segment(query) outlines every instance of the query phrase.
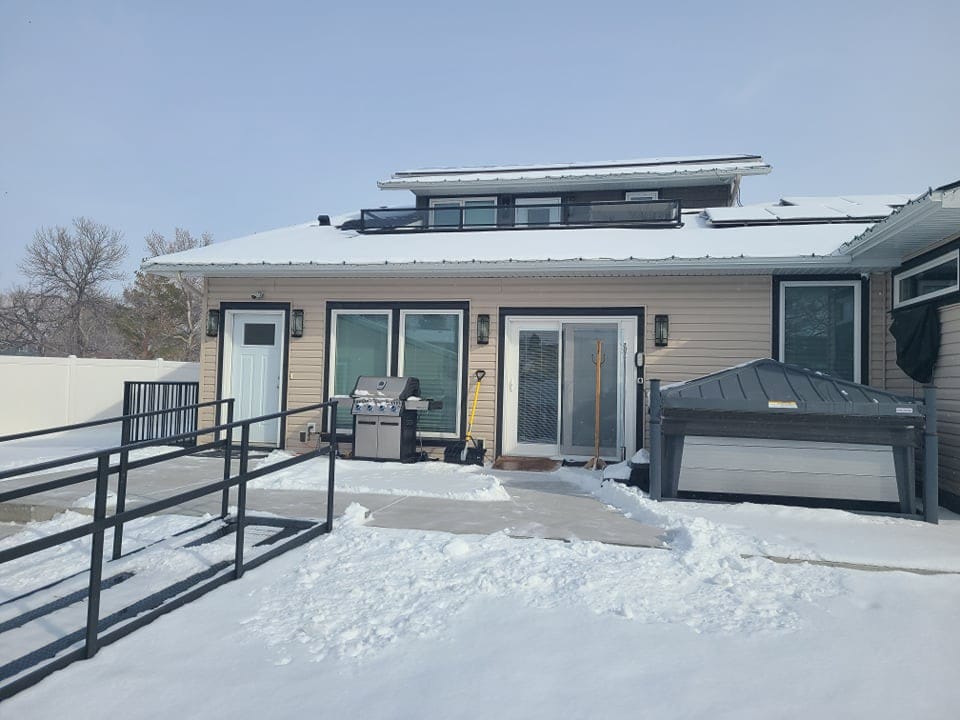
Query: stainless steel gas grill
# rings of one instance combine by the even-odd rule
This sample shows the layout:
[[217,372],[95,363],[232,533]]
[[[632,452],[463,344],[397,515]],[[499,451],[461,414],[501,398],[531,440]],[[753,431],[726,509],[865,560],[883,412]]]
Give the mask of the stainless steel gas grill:
[[353,458],[368,460],[398,460],[402,462],[411,462],[417,460],[416,437],[418,412],[442,408],[442,402],[419,399],[419,380],[414,377],[393,377],[359,376],[352,392],[353,440]]

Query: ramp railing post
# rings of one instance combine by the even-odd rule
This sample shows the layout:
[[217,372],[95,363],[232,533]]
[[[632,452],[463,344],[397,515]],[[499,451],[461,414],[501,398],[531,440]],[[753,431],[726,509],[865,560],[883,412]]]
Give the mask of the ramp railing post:
[[[332,532],[332,526],[334,514],[335,470],[336,458],[338,450],[338,443],[335,427],[330,435],[328,462],[327,514],[325,532]],[[334,418],[337,411],[338,403],[334,400],[331,407],[331,413]]]
[[243,563],[243,552],[246,494],[246,476],[248,469],[248,461],[250,430],[250,422],[242,424],[239,468],[236,525],[235,579],[241,578],[244,572]]
[[926,522],[937,524],[939,512],[938,447],[938,440],[936,394],[936,387],[927,384],[924,388],[925,419],[924,440],[924,465],[923,494],[924,518]]
[[[98,649],[98,629],[105,528],[101,525],[92,532],[91,561],[89,579],[87,616],[85,646],[85,656],[89,658],[94,656]],[[95,523],[102,523],[105,518],[109,473],[109,453],[98,455],[97,475],[93,518]]]
[[[234,398],[229,398],[226,403],[226,424],[229,426],[225,432],[224,445],[224,459],[223,480],[226,481],[231,477],[232,449],[232,442],[234,415]],[[222,492],[221,505],[221,518],[225,518],[228,514],[229,500],[229,487],[225,487]],[[220,412],[220,405],[217,405],[217,412],[218,418],[217,425],[222,424],[219,422]]]
[[[120,453],[117,484],[116,514],[124,513],[129,459],[129,452],[126,448],[130,441],[130,418],[124,417],[122,423],[121,444],[123,448]],[[116,560],[122,555],[123,522],[115,526],[114,531],[112,554],[112,559]]]
[[650,423],[650,452],[649,475],[649,495],[652,500],[662,500],[662,431],[660,385],[662,381],[653,378],[650,382],[650,397],[649,401]]

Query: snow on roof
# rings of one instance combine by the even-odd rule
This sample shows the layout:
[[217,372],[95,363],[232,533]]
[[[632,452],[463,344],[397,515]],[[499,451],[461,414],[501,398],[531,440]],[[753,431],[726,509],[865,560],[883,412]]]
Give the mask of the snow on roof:
[[836,249],[864,231],[869,225],[858,223],[712,228],[703,216],[695,216],[677,228],[600,228],[500,230],[366,234],[313,222],[251,235],[145,261],[142,269],[159,274],[187,273],[212,275],[271,274],[341,275],[428,274],[490,275],[601,272],[605,274],[673,271],[708,272],[720,270],[739,271],[811,265],[841,266],[849,259],[830,256]]
[[754,161],[763,159],[758,155],[736,154],[723,154],[719,155],[683,156],[622,160],[583,162],[555,163],[526,165],[500,165],[461,167],[444,167],[403,170],[394,173],[394,177],[409,176],[449,174],[455,175],[485,173],[544,171],[570,169],[595,169],[600,168],[698,164],[711,163],[725,163],[749,160]]
[[885,195],[823,196],[792,196],[782,198],[780,202],[738,207],[709,208],[705,211],[710,221],[715,224],[745,224],[791,222],[854,221],[879,220],[892,214],[896,208],[910,201],[911,195]]
[[377,183],[381,189],[421,189],[467,185],[472,188],[515,183],[530,183],[548,180],[556,182],[582,183],[591,179],[598,182],[606,180],[647,179],[663,180],[680,176],[686,181],[695,178],[707,178],[719,181],[728,181],[738,176],[770,173],[772,167],[756,155],[722,155],[671,158],[520,166],[502,166],[455,168],[436,168],[395,172],[390,179]]

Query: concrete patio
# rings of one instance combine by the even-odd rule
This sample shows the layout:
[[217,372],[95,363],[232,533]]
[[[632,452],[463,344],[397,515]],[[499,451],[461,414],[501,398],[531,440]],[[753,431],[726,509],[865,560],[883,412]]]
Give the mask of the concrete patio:
[[[543,474],[512,471],[495,472],[510,496],[510,501],[482,502],[426,497],[337,491],[335,498],[335,512],[338,516],[354,501],[369,510],[368,525],[386,528],[434,530],[463,534],[487,534],[504,531],[515,537],[566,540],[581,539],[626,546],[662,548],[662,529],[637,522],[608,507],[569,482],[547,478]],[[222,478],[223,459],[209,457],[183,457],[129,472],[126,507],[133,508]],[[65,510],[90,513],[87,502],[95,486],[92,481],[0,504],[0,536],[12,534],[25,522],[48,519]],[[288,517],[321,518],[326,513],[326,492],[318,490],[262,489],[250,488],[247,495],[247,514],[262,512]],[[170,513],[204,515],[220,512],[220,497],[217,493],[171,509]],[[56,478],[57,474],[9,479],[2,484],[6,490]],[[115,491],[115,478],[110,490]]]

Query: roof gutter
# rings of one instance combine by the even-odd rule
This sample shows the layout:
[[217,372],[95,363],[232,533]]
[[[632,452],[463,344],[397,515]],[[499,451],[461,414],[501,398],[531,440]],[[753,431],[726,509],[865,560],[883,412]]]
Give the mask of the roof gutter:
[[804,270],[824,272],[850,272],[888,269],[889,264],[881,261],[870,263],[856,263],[847,255],[767,258],[756,257],[646,260],[632,259],[617,260],[609,259],[529,260],[433,262],[392,262],[357,264],[303,263],[270,264],[266,263],[220,263],[200,265],[162,264],[143,264],[141,270],[151,274],[169,276],[181,272],[185,275],[228,276],[267,276],[359,277],[414,276],[481,277],[536,276],[697,274],[741,274]]

